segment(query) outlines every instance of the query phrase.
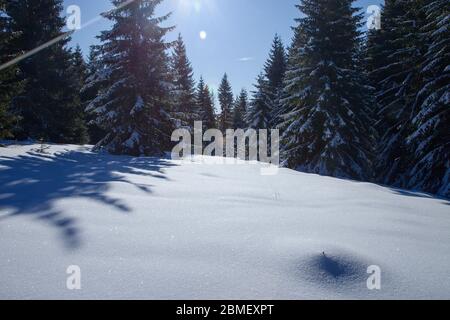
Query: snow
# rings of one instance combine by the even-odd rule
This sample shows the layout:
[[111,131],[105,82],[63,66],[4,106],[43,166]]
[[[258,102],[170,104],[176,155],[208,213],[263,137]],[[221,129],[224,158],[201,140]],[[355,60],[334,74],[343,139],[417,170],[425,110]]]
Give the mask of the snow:
[[136,113],[141,111],[144,107],[144,101],[142,97],[141,96],[137,96],[137,98],[135,104],[132,109],[130,113],[132,115],[136,114]]
[[138,132],[134,131],[133,131],[130,136],[130,138],[123,143],[124,146],[130,149],[131,149],[135,146],[139,144],[140,139],[141,135]]
[[[370,184],[300,173],[281,168],[276,176],[260,176],[261,164],[241,162],[237,165],[214,165],[205,163],[206,158],[199,157],[184,162],[152,158],[135,158],[92,153],[89,146],[53,145],[43,153],[37,153],[41,145],[25,144],[8,144],[7,148],[0,148],[0,298],[124,299],[252,299],[429,298],[450,299],[450,201],[425,195]],[[367,267],[378,265],[382,270],[381,290],[367,290]],[[81,270],[81,290],[66,289],[67,267],[77,265]]]

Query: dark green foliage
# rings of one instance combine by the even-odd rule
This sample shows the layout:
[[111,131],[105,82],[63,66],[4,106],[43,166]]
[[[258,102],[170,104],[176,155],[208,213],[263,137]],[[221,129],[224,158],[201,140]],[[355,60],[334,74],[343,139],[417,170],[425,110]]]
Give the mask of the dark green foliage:
[[382,14],[382,29],[369,34],[367,48],[367,67],[372,85],[376,89],[377,107],[377,127],[380,137],[378,142],[376,174],[379,182],[400,187],[418,190],[450,196],[450,151],[450,134],[448,128],[450,117],[448,105],[450,55],[449,50],[449,4],[445,1],[414,0],[414,1],[390,0],[385,3]]
[[253,96],[246,114],[246,122],[250,128],[257,129],[270,129],[272,122],[272,115],[273,111],[270,98],[268,95],[268,83],[264,75],[261,74],[258,78],[255,87],[255,91],[252,92]]
[[203,123],[203,130],[205,131],[209,129],[213,129],[217,127],[215,112],[214,107],[214,99],[208,87],[204,81],[201,77],[197,87],[196,95],[196,99],[197,107],[200,118]]
[[[101,94],[94,98],[88,107],[88,111],[97,114],[96,123],[108,133],[97,145],[98,148],[104,148],[113,154],[146,155],[160,155],[170,149],[173,126],[170,116],[170,99],[169,92],[170,88],[169,59],[166,52],[170,47],[164,40],[164,36],[173,28],[164,28],[159,25],[170,16],[155,17],[155,8],[163,0],[141,0],[129,4],[116,10],[110,12],[105,16],[114,23],[111,30],[102,32],[100,39],[102,43],[99,52],[102,67],[97,70],[96,76],[92,77],[91,86],[101,82]],[[117,7],[125,1],[114,0],[113,4]]]
[[220,85],[219,90],[219,97],[218,95],[221,111],[219,122],[219,128],[224,134],[227,129],[233,129],[233,103],[234,101],[232,89],[230,83],[229,83],[227,74],[225,74]]
[[283,163],[289,167],[320,174],[367,180],[371,178],[372,166],[371,162],[372,134],[370,130],[370,120],[367,113],[371,100],[367,93],[364,75],[358,67],[358,56],[360,45],[360,34],[359,29],[361,17],[352,6],[353,1],[313,0],[303,0],[298,7],[305,16],[298,21],[296,42],[290,50],[291,54],[284,91],[282,122],[279,126],[283,129],[282,144]]
[[195,102],[195,82],[193,78],[193,71],[187,56],[185,45],[180,34],[177,40],[174,44],[171,60],[171,70],[172,74],[173,88],[171,93],[173,98],[173,115],[178,123],[177,127],[183,127],[192,128],[195,120],[200,120],[199,112]]
[[383,29],[369,33],[368,54],[368,69],[371,82],[375,88],[377,107],[376,116],[378,120],[376,127],[380,135],[378,146],[376,164],[376,172],[380,182],[398,186],[403,186],[406,182],[407,177],[406,173],[410,164],[411,155],[405,143],[410,127],[409,121],[412,113],[412,105],[420,84],[420,74],[417,68],[423,56],[424,46],[420,39],[420,17],[414,7],[421,1],[416,1],[414,5],[409,1],[400,0],[392,1],[387,0],[383,9],[381,25]]
[[247,128],[247,124],[245,120],[246,115],[248,107],[248,95],[246,90],[242,89],[238,97],[236,97],[235,104],[233,112],[233,119],[234,129],[245,129]]
[[247,121],[250,127],[257,129],[267,129],[275,127],[278,123],[281,112],[281,107],[280,100],[283,93],[284,80],[287,67],[287,60],[285,48],[280,37],[275,35],[269,55],[264,67],[264,72],[258,77],[253,94],[251,105],[246,116]]
[[87,108],[90,102],[99,95],[101,95],[104,90],[107,86],[106,72],[105,67],[101,62],[100,58],[101,56],[101,48],[98,46],[91,46],[86,69],[86,76],[84,85],[81,90],[81,98],[85,114],[86,124],[88,130],[89,140],[90,143],[95,145],[106,136],[107,132],[101,127],[101,123],[97,123],[98,115],[94,110]]
[[[16,66],[12,66],[8,68],[0,71],[0,139],[13,138],[13,133],[14,127],[19,119],[16,115],[14,115],[11,109],[11,104],[12,100],[17,93],[20,92],[21,86],[20,82],[15,81],[16,75],[18,71]],[[11,26],[11,19],[6,15],[5,8],[6,0],[0,0],[0,65],[9,61],[14,57],[12,51],[11,53],[10,41],[18,35],[12,33]]]
[[[18,70],[15,82],[23,84],[23,90],[11,100],[13,112],[21,118],[15,134],[17,138],[26,138],[41,139],[61,143],[81,143],[85,141],[84,126],[77,89],[79,85],[77,77],[73,75],[72,52],[65,47],[70,38],[64,36],[61,40],[26,59],[22,60],[17,66]],[[38,1],[34,0],[25,0],[21,1],[7,1],[5,11],[11,19],[11,31],[18,35],[10,41],[10,47],[16,56],[34,49],[50,40],[62,35],[62,30],[65,24],[63,19],[60,15],[63,8],[61,0]]]
[[450,5],[448,1],[437,0],[425,2],[428,4],[421,7],[425,22],[421,30],[423,41],[427,43],[426,52],[419,67],[421,79],[413,106],[413,115],[411,121],[412,128],[406,140],[408,149],[412,156],[412,160],[409,166],[408,175],[408,181],[405,187],[435,193],[450,198],[450,63],[450,29],[449,25],[450,11]]

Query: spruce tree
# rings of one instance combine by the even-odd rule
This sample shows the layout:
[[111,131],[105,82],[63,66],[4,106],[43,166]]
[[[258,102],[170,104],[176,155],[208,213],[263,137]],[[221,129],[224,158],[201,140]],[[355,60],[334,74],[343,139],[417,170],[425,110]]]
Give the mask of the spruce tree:
[[287,58],[285,49],[281,38],[277,35],[275,35],[269,57],[265,64],[264,70],[267,81],[266,90],[265,94],[268,100],[267,103],[271,109],[271,126],[275,124],[275,119],[279,112],[280,106],[280,100],[283,88],[283,83],[287,67]]
[[281,38],[276,34],[273,41],[271,50],[269,54],[269,58],[266,63],[264,68],[270,90],[273,90],[276,94],[282,87],[284,78],[287,66],[287,61],[286,52]]
[[408,150],[412,158],[409,164],[406,187],[412,189],[424,191],[450,197],[450,132],[449,128],[450,120],[450,34],[449,22],[450,14],[450,5],[448,1],[435,0],[423,7],[423,13],[426,18],[421,34],[427,43],[427,49],[424,55],[424,60],[419,67],[419,72],[423,80],[420,84],[420,88],[417,92],[413,107],[413,113],[411,121],[412,128],[406,140]]
[[247,128],[247,124],[245,120],[248,107],[248,95],[246,90],[242,89],[239,95],[239,96],[236,97],[235,104],[233,112],[233,119],[234,129],[245,129]]
[[272,127],[280,130],[281,135],[283,129],[281,125],[284,121],[282,116],[286,114],[290,111],[290,105],[285,103],[290,93],[289,92],[286,87],[286,83],[289,79],[290,82],[295,76],[301,61],[300,62],[301,57],[298,53],[298,49],[306,45],[306,39],[307,37],[302,31],[299,19],[294,20],[299,24],[293,27],[294,35],[291,43],[287,49],[286,68],[278,105],[272,112]]
[[423,22],[423,16],[419,9],[424,3],[420,0],[409,1],[403,0],[386,0],[382,13],[381,30],[369,33],[368,52],[368,69],[371,83],[375,88],[377,112],[376,116],[377,120],[376,128],[380,137],[377,148],[376,167],[376,172],[378,179],[381,183],[402,187],[407,184],[409,167],[411,166],[412,154],[406,143],[406,139],[411,129],[410,119],[413,112],[413,106],[416,93],[420,90],[421,76],[418,67],[423,59],[424,49],[424,44],[420,35],[420,29]]
[[252,92],[253,96],[251,100],[250,104],[247,110],[245,119],[247,124],[249,128],[256,129],[270,129],[272,124],[272,106],[270,102],[270,98],[267,93],[268,82],[263,74],[260,74],[255,85],[255,91]]
[[366,180],[371,178],[372,172],[371,156],[372,134],[370,130],[370,121],[366,112],[371,99],[368,99],[364,76],[358,66],[357,59],[359,55],[361,15],[356,14],[357,9],[353,8],[351,0],[340,1],[330,0],[303,0],[298,7],[305,16],[299,19],[297,44],[291,50],[295,56],[290,58],[290,63],[294,63],[287,72],[284,91],[283,107],[285,111],[281,125],[283,129],[282,142],[282,153],[283,163],[289,167],[309,172],[340,177]]
[[104,78],[106,83],[103,92],[92,101],[87,109],[98,114],[97,122],[107,131],[106,136],[97,144],[97,148],[102,147],[114,154],[143,155],[161,155],[170,148],[173,125],[169,114],[170,110],[169,82],[170,84],[169,61],[167,53],[169,46],[164,40],[165,34],[174,28],[161,28],[160,23],[168,19],[170,14],[160,17],[155,17],[155,8],[163,0],[144,0],[132,2],[126,6],[118,7],[125,2],[122,0],[113,0],[116,9],[110,12],[105,16],[113,22],[112,30],[102,32],[100,39],[102,43],[100,50],[101,54],[101,61],[104,67],[98,71],[97,79]]
[[81,87],[84,83],[86,79],[87,73],[87,65],[85,60],[84,59],[82,51],[79,45],[76,45],[75,49],[72,54],[71,60],[72,64],[72,73],[76,81],[76,86]]
[[214,91],[210,89],[208,85],[205,85],[206,104],[208,112],[207,113],[207,118],[206,116],[207,121],[211,126],[208,128],[218,128],[218,121],[216,111],[216,99]]
[[[77,92],[73,93],[76,86],[75,80],[72,75],[71,54],[66,45],[70,37],[62,37],[59,41],[45,48],[31,56],[21,61],[18,65],[19,72],[17,74],[16,83],[24,82],[24,87],[20,94],[14,97],[12,108],[21,118],[20,131],[16,133],[17,137],[22,138],[45,139],[53,142],[66,143],[76,143],[83,142],[83,137],[79,136],[78,128],[82,125],[82,119],[80,119],[79,104],[76,100]],[[11,47],[17,55],[30,51],[54,38],[62,36],[65,24],[61,14],[63,8],[62,0],[50,0],[44,1],[24,0],[22,1],[7,1],[5,8],[6,13],[11,19],[11,31],[18,36],[11,40]]]
[[0,139],[12,138],[14,137],[13,132],[15,124],[18,119],[13,113],[10,107],[10,104],[14,94],[14,92],[17,92],[18,84],[11,81],[12,76],[11,71],[7,71],[7,73],[0,74]]
[[233,129],[233,105],[234,99],[231,86],[228,80],[227,74],[225,74],[220,85],[219,90],[219,95],[218,95],[221,111],[220,119],[219,124],[219,128],[225,135],[226,129]]
[[[257,80],[257,84],[255,84],[255,91],[252,92],[253,96],[247,110],[245,118],[248,128],[257,130],[262,129],[271,129],[272,124],[273,120],[273,106],[271,103],[271,98],[267,93],[271,91],[268,88],[268,82],[265,76],[262,73]],[[268,154],[270,154],[271,146],[271,135],[269,131],[268,136]],[[257,131],[258,137],[259,139],[259,131]],[[258,158],[259,160],[259,153]]]
[[200,119],[195,101],[195,88],[194,90],[195,83],[193,77],[193,71],[187,56],[185,45],[181,36],[180,33],[177,40],[174,44],[171,60],[171,65],[173,84],[174,84],[172,93],[174,101],[173,102],[173,109],[174,118],[178,120],[178,126],[183,127],[192,128],[195,121]]
[[84,109],[87,129],[90,143],[96,145],[99,141],[105,137],[107,133],[106,130],[101,127],[102,123],[96,121],[101,119],[95,111],[97,109],[92,109],[88,108],[90,102],[99,95],[102,95],[107,87],[109,73],[105,66],[101,61],[101,47],[97,45],[90,46],[90,50],[86,68],[86,76],[84,85],[81,90],[81,97]]
[[71,64],[68,71],[72,79],[71,84],[71,90],[66,94],[71,94],[70,100],[73,101],[73,107],[69,110],[71,111],[70,115],[72,119],[67,121],[66,124],[71,124],[61,128],[60,134],[63,134],[66,138],[68,143],[85,143],[89,142],[88,132],[86,124],[86,120],[83,101],[81,92],[87,75],[87,67],[80,47],[77,45],[71,56]]
[[206,131],[206,130],[216,128],[216,121],[215,116],[214,105],[212,97],[208,87],[205,83],[202,77],[201,77],[197,87],[196,96],[196,102],[199,115],[201,120],[203,124],[203,130]]
[[[0,71],[0,139],[13,138],[13,133],[14,127],[18,120],[18,119],[13,113],[11,109],[12,98],[20,91],[21,84],[15,81],[15,76],[17,72],[17,66],[11,66]],[[6,63],[15,57],[11,51],[10,42],[16,35],[11,31],[11,19],[6,14],[5,10],[6,0],[0,0],[0,65]]]

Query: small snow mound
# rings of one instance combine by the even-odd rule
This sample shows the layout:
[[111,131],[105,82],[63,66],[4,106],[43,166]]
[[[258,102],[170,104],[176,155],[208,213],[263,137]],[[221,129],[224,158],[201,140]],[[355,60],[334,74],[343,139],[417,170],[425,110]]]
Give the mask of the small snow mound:
[[367,277],[367,269],[371,264],[358,257],[357,255],[344,253],[340,252],[334,253],[323,252],[305,257],[297,267],[297,271],[300,277],[304,278],[309,282],[323,286],[340,287],[346,286],[363,288],[365,286]]
[[312,258],[311,264],[312,270],[317,270],[322,274],[326,276],[330,276],[336,278],[352,277],[365,270],[359,267],[361,267],[359,262],[340,256],[329,256],[324,253]]

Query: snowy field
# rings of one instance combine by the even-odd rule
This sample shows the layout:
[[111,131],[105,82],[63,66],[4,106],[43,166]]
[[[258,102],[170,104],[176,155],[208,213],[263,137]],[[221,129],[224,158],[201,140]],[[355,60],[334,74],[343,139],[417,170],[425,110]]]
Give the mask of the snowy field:
[[[229,165],[188,164],[169,160],[122,157],[91,153],[88,147],[63,145],[50,147],[45,154],[37,153],[39,145],[10,145],[0,148],[0,298],[133,299],[309,299],[450,298],[450,201],[366,183],[342,180],[280,169],[278,176],[261,176],[259,164]],[[66,285],[66,268],[74,264],[81,268],[81,290],[67,290]],[[381,267],[381,290],[367,290],[367,269],[371,264]]]

